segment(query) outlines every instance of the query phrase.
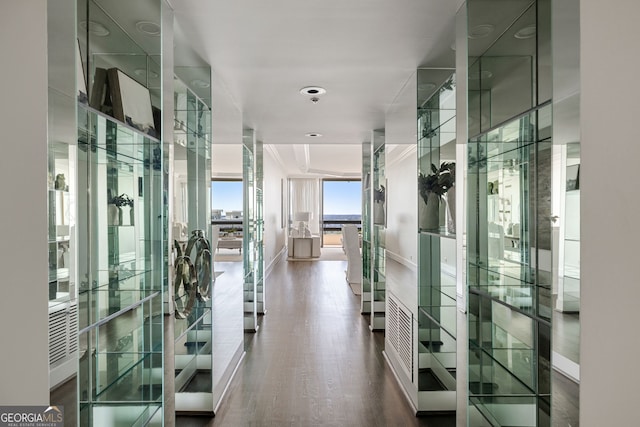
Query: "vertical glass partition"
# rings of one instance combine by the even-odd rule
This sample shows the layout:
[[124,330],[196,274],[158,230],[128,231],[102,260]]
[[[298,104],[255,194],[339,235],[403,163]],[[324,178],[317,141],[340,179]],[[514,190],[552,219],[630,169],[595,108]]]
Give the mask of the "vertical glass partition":
[[469,354],[468,381],[470,426],[518,425],[535,427],[551,425],[551,332],[552,282],[551,185],[550,28],[550,4],[547,0],[499,2],[468,0],[469,103],[468,182],[468,316]]

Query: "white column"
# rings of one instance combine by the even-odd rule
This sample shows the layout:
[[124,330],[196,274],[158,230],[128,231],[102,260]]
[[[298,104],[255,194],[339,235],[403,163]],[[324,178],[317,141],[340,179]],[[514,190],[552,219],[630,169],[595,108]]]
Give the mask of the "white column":
[[640,132],[638,125],[640,114],[640,98],[637,18],[640,14],[640,3],[636,0],[614,0],[607,2],[581,0],[581,107],[582,153],[580,174],[581,198],[581,356],[580,421],[581,427],[629,426],[638,424],[637,406],[640,399],[638,366],[640,350],[638,330],[640,314],[640,271],[638,267],[640,250],[640,192],[639,188]]
[[0,260],[1,277],[0,314],[0,341],[2,348],[0,368],[0,401],[2,405],[45,405],[49,403],[48,325],[47,164],[47,0],[11,0],[2,2],[0,9],[0,53],[2,57],[0,92],[3,100],[0,104],[0,124],[2,131],[0,162],[0,178],[3,185],[0,231],[2,246]]

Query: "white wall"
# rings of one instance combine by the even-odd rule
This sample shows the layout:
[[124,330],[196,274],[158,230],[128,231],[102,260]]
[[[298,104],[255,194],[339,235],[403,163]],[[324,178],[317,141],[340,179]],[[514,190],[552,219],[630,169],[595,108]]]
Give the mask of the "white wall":
[[286,244],[286,223],[285,228],[281,228],[282,219],[281,214],[286,215],[286,211],[281,213],[282,197],[286,197],[287,193],[287,178],[284,169],[277,161],[270,146],[265,145],[263,160],[264,162],[264,221],[264,256],[266,272],[267,275],[282,253]]
[[49,401],[48,326],[47,181],[47,2],[43,0],[21,1],[15,0],[2,3],[0,18],[0,50],[3,64],[0,88],[4,101],[0,106],[0,121],[3,131],[2,154],[0,158],[0,177],[5,184],[0,235],[4,239],[0,267],[2,271],[2,297],[0,301],[0,342],[2,346],[2,362],[0,366],[0,402],[4,405],[47,405]]
[[408,263],[409,265],[417,263],[417,194],[417,154],[416,145],[392,145],[386,144],[386,151],[387,209],[386,250],[389,255],[398,261]]
[[638,337],[640,290],[640,275],[638,269],[638,244],[640,237],[638,174],[640,151],[638,120],[640,89],[637,80],[640,59],[637,54],[637,18],[640,14],[640,3],[636,0],[615,0],[608,2],[580,0],[581,54],[581,99],[582,161],[580,173],[581,189],[581,349],[580,425],[586,427],[638,425],[637,405],[640,400],[639,374],[637,370],[640,341]]

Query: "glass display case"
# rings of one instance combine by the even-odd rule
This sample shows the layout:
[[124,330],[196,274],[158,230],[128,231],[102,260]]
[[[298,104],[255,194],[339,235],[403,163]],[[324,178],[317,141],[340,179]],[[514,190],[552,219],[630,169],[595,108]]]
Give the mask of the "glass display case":
[[469,101],[468,142],[468,300],[469,367],[468,371],[469,413],[470,425],[498,425],[551,426],[551,322],[552,292],[551,163],[551,87],[550,2],[543,0],[490,5],[480,0],[469,0],[467,4],[468,20],[468,97]]
[[116,425],[137,422],[161,423],[163,399],[163,295],[165,223],[163,190],[162,143],[148,135],[87,107],[78,106],[78,186],[89,190],[78,198],[84,208],[79,214],[79,263],[81,279],[78,290],[79,312],[79,357],[78,388],[80,425],[92,425],[99,419],[107,417]]
[[455,207],[456,201],[456,84],[455,75],[451,69],[419,69],[417,73],[418,173],[418,253],[419,258],[418,273],[418,328],[417,345],[418,351],[417,382],[419,410],[430,411],[456,411],[457,320],[456,283],[457,271]]
[[372,135],[372,148],[373,152],[372,165],[372,220],[371,260],[372,264],[371,283],[371,307],[370,330],[385,330],[386,281],[386,274],[385,270],[386,260],[385,242],[387,205],[386,195],[387,184],[385,173],[385,135],[384,130],[373,130]]
[[244,296],[244,331],[254,332],[258,330],[257,315],[266,312],[265,301],[263,231],[264,227],[263,212],[263,148],[262,143],[256,139],[255,130],[245,129],[243,136],[243,171],[244,193],[243,240]]
[[[476,191],[479,196],[476,201],[469,201],[470,226],[469,231],[469,379],[470,402],[486,418],[501,418],[506,421],[518,414],[521,408],[528,408],[530,415],[526,425],[536,425],[538,415],[548,419],[548,406],[550,395],[550,342],[551,278],[540,263],[541,251],[548,245],[550,230],[544,226],[550,216],[541,214],[538,200],[549,188],[541,186],[551,143],[543,137],[550,125],[550,107],[546,107],[516,119],[469,141],[469,179],[470,195]],[[499,396],[501,404],[495,403]]]
[[184,81],[175,76],[174,81],[173,172],[172,229],[174,261],[174,282],[173,295],[175,311],[174,339],[176,412],[213,412],[212,404],[201,406],[192,404],[191,396],[201,396],[197,402],[212,402],[213,372],[212,286],[215,279],[212,257],[215,249],[209,244],[214,240],[210,221],[211,193],[211,109]]
[[362,177],[363,181],[362,190],[362,263],[363,261],[360,301],[360,309],[362,314],[371,313],[371,287],[373,270],[372,267],[373,252],[372,245],[373,212],[372,187],[372,143],[368,141],[362,144]]

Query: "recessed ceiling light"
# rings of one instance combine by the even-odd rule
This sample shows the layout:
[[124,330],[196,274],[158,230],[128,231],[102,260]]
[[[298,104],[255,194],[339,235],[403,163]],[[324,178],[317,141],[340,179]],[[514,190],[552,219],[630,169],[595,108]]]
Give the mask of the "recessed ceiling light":
[[78,24],[83,31],[87,31],[91,34],[97,36],[104,37],[109,36],[110,32],[102,23],[95,21],[82,21]]
[[494,30],[494,26],[490,24],[481,24],[476,26],[469,30],[468,38],[473,39],[484,38],[491,34]]
[[424,83],[420,83],[418,86],[418,90],[421,91],[428,91],[433,90],[436,86],[434,83],[430,82],[426,82]]
[[524,27],[517,31],[514,35],[515,38],[520,39],[528,39],[534,37],[536,34],[536,26],[537,25],[533,24]]
[[323,88],[318,86],[309,86],[307,87],[303,87],[299,92],[304,95],[315,96],[317,96],[322,95],[326,93],[326,89]]
[[[142,68],[139,68],[134,70],[134,74],[141,77],[144,76],[146,76],[147,72],[146,70]],[[149,77],[153,78],[157,78],[159,76],[156,72],[152,71],[149,72]]]
[[161,32],[160,26],[154,22],[150,21],[138,21],[135,25],[136,29],[141,33],[151,36],[159,36]]
[[210,87],[210,83],[206,81],[199,79],[195,79],[191,81],[191,83],[192,85],[198,88],[208,88]]
[[305,136],[310,137],[321,137],[322,135],[323,134],[312,132],[314,133],[309,133],[305,134]]

